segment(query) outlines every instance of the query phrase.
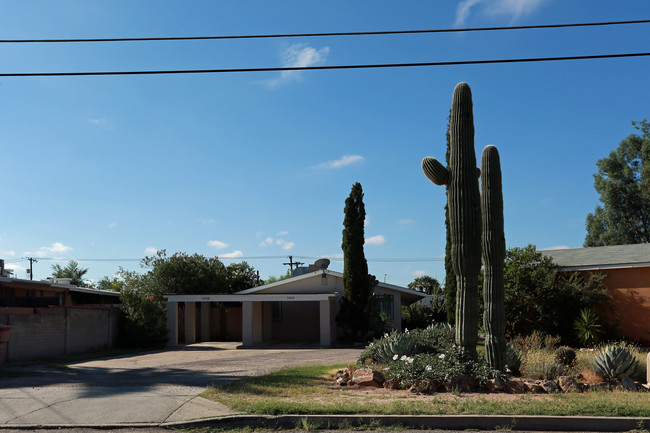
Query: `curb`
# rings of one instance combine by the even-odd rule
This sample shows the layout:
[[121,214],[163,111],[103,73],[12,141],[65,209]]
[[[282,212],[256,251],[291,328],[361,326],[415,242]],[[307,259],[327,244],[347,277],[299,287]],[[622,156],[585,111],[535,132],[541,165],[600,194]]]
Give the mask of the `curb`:
[[638,429],[650,429],[650,418],[607,417],[555,416],[495,415],[443,415],[439,416],[383,415],[289,415],[268,416],[248,415],[234,415],[224,417],[199,420],[188,422],[164,423],[160,427],[187,428],[208,427],[233,428],[250,426],[291,429],[300,429],[302,425],[315,430],[335,428],[348,429],[361,425],[382,427],[383,426],[402,426],[406,428],[428,429],[465,430],[469,429],[490,430],[560,431],[567,432],[577,431],[602,432],[622,432]]
[[650,429],[650,418],[557,416],[493,415],[442,415],[438,416],[408,415],[271,415],[233,415],[189,421],[165,423],[146,423],[86,424],[73,425],[67,424],[50,424],[16,425],[6,424],[0,425],[0,432],[4,429],[21,430],[58,429],[81,429],[100,430],[138,428],[199,428],[206,427],[221,428],[264,427],[272,429],[305,430],[343,429],[348,430],[361,425],[379,428],[388,426],[427,430],[437,429],[446,430],[480,430],[566,432],[627,432],[631,430]]

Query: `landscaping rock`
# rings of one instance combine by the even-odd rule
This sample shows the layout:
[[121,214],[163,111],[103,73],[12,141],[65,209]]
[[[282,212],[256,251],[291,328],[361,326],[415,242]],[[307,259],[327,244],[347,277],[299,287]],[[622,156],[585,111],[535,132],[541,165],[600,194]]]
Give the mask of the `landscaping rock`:
[[447,390],[456,392],[469,392],[475,389],[477,384],[476,380],[473,376],[467,375],[458,375],[452,377],[446,381],[445,385]]
[[416,385],[416,387],[420,393],[433,393],[437,391],[441,388],[441,384],[435,381],[431,380],[420,380]]
[[492,379],[488,381],[487,381],[485,385],[488,391],[493,392],[504,392],[506,389],[506,382],[500,379]]
[[519,380],[509,380],[506,384],[506,392],[513,394],[524,394],[526,391],[526,386],[523,381]]
[[385,378],[381,372],[367,368],[361,368],[355,370],[352,377],[352,381],[358,385],[363,386],[382,387],[384,382],[385,382]]
[[570,376],[562,376],[558,378],[558,385],[561,390],[567,393],[574,392],[580,392],[583,390],[583,386],[578,383],[574,377]]
[[621,384],[623,388],[627,391],[632,391],[636,392],[637,390],[637,385],[634,380],[628,377],[626,377],[621,380]]
[[552,380],[547,380],[543,382],[542,381],[541,385],[545,392],[548,393],[552,393],[557,392],[559,388],[556,382]]
[[534,382],[525,382],[524,384],[528,390],[529,392],[537,394],[544,393],[546,392],[542,385],[538,383]]
[[390,379],[388,380],[387,380],[383,383],[383,387],[387,389],[399,389],[400,387],[400,382],[394,379]]

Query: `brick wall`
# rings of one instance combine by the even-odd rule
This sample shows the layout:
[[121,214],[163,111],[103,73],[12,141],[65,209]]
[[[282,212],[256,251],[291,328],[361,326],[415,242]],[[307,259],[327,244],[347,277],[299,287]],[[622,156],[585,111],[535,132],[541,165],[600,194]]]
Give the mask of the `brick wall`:
[[118,309],[111,307],[83,307],[68,306],[64,307],[36,308],[6,308],[0,309],[0,324],[11,325],[10,338],[4,349],[5,353],[4,361],[19,361],[40,358],[45,358],[112,348],[116,342],[118,334],[117,323],[117,317]]

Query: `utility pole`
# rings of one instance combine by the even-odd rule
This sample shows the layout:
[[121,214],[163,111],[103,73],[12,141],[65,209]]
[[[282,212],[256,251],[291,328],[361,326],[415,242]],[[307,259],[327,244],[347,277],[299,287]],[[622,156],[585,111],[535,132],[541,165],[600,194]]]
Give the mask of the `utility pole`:
[[290,267],[292,277],[293,275],[293,267],[295,264],[296,268],[300,265],[304,264],[304,262],[294,262],[292,257],[293,256],[289,255],[289,262],[283,263],[283,265],[289,265]]
[[30,280],[33,280],[33,263],[37,263],[37,259],[36,258],[28,257],[25,259],[29,260],[30,264],[29,272],[30,276]]

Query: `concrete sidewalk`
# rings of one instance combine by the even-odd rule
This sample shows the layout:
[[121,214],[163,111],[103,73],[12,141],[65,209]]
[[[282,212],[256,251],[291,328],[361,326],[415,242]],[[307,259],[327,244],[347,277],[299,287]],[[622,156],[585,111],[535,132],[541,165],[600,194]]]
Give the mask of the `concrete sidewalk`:
[[149,426],[231,415],[235,414],[223,405],[198,397],[207,387],[247,377],[265,374],[285,367],[311,363],[340,363],[353,362],[361,351],[357,349],[257,349],[235,350],[237,343],[201,343],[176,349],[73,364],[66,369],[39,367],[22,368],[38,375],[0,379],[0,426],[11,427],[24,426],[97,426],[116,425]]

